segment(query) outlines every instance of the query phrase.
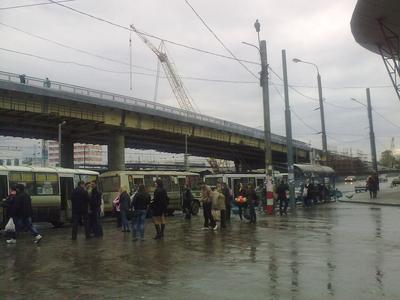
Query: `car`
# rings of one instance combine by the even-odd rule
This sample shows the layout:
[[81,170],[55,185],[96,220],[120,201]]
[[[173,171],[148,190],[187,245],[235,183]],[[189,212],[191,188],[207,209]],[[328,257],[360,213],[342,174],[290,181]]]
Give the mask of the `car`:
[[400,176],[396,177],[395,176],[392,180],[391,184],[392,188],[394,186],[400,185]]
[[345,177],[345,184],[351,184],[355,183],[357,179],[356,178],[355,176],[349,176]]

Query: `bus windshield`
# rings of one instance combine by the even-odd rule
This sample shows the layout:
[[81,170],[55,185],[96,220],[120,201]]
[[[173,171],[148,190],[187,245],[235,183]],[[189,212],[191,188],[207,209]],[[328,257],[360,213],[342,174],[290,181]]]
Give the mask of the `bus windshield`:
[[205,183],[210,186],[215,186],[219,183],[222,183],[223,180],[222,177],[208,177],[206,178],[205,179]]

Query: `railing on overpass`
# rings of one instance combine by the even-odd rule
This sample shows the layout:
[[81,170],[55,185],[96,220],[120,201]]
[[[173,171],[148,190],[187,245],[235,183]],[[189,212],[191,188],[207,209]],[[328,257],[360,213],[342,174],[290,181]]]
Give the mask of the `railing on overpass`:
[[[25,77],[25,83],[21,83],[19,74],[12,73],[8,72],[0,71],[0,80],[3,80],[28,85],[41,88],[54,90],[66,93],[70,93],[80,95],[111,101],[115,101],[131,105],[143,107],[161,112],[166,112],[186,118],[188,121],[193,120],[198,120],[211,123],[222,127],[221,129],[226,128],[233,132],[249,136],[260,139],[264,139],[264,132],[261,130],[220,119],[196,113],[173,107],[141,99],[93,89],[59,82],[55,81],[51,81],[50,84],[44,79],[24,75]],[[272,134],[271,138],[274,143],[286,145],[286,138],[275,134]],[[296,148],[308,150],[311,148],[306,143],[299,141],[293,141]]]

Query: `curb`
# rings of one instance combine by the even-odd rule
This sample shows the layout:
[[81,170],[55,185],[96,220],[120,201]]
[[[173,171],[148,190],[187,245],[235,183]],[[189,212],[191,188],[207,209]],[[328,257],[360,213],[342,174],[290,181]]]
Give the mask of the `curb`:
[[394,203],[374,202],[359,201],[353,200],[338,200],[339,202],[348,203],[363,204],[383,206],[389,206],[400,207],[400,203]]

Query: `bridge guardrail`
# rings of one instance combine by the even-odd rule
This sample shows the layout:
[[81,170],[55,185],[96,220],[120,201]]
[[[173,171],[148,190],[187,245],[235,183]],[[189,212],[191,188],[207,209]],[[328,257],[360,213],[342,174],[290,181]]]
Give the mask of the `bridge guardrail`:
[[[207,116],[197,113],[187,111],[177,108],[157,103],[150,101],[103,91],[83,87],[54,81],[50,81],[50,86],[46,85],[46,80],[25,75],[25,83],[21,83],[19,74],[12,73],[8,72],[0,71],[0,80],[4,80],[17,83],[63,92],[76,94],[111,101],[115,101],[132,105],[139,106],[158,111],[165,112],[184,117],[189,121],[191,120],[198,120],[221,126],[234,131],[234,132],[260,139],[264,139],[264,132],[261,130],[246,126],[216,118]],[[272,133],[271,138],[273,142],[286,145],[286,138]],[[294,145],[299,148],[308,150],[309,146],[305,143],[298,141],[294,141]]]

